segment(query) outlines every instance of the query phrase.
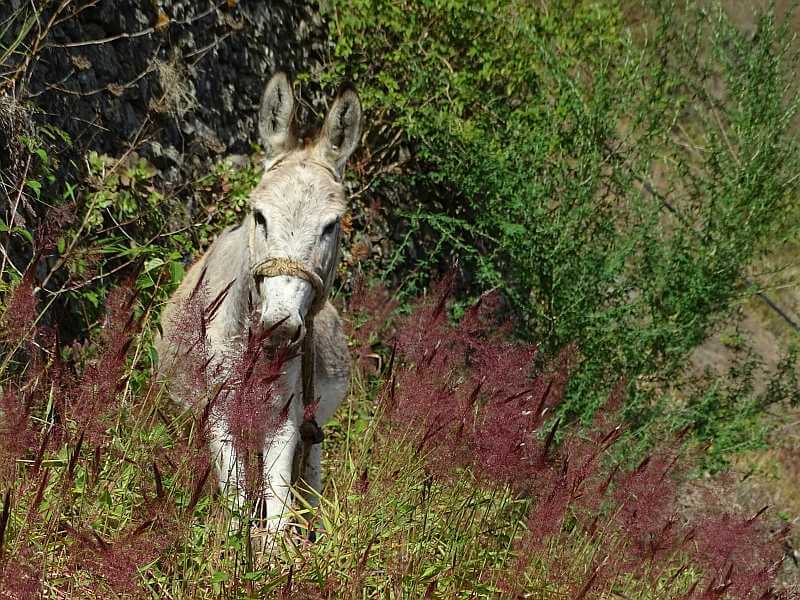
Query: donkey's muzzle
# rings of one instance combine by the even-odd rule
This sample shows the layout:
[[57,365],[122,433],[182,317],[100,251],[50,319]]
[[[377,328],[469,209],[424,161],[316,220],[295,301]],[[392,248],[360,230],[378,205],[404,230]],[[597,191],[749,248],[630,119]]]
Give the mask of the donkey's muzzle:
[[265,325],[265,336],[264,343],[272,348],[295,348],[301,343],[305,333],[305,327],[302,320],[299,316],[287,316],[280,320],[270,327]]
[[327,292],[324,282],[318,273],[300,261],[286,257],[270,257],[255,265],[252,270],[252,275],[257,285],[266,278],[283,276],[290,277],[296,277],[305,281],[313,288],[314,294],[309,313],[313,316],[319,311],[326,302]]

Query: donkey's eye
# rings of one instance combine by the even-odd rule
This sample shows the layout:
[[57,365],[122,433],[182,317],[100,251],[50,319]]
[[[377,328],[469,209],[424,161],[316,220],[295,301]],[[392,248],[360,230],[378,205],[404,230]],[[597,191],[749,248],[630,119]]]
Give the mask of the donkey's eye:
[[265,234],[267,229],[267,222],[265,216],[260,211],[256,210],[254,213],[254,217],[257,225],[263,227]]
[[340,220],[336,219],[326,224],[322,232],[322,236],[325,237],[332,235],[339,221]]

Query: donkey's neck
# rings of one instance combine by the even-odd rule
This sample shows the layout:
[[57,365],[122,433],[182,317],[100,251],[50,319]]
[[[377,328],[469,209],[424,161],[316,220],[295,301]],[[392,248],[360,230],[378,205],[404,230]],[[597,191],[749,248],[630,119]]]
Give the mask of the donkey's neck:
[[240,226],[223,231],[211,251],[206,262],[207,274],[206,280],[214,283],[209,295],[210,302],[216,300],[221,294],[225,295],[221,306],[216,315],[212,326],[226,344],[237,344],[246,333],[253,303],[257,300],[251,297],[252,292],[249,255],[247,239],[248,225],[248,216]]

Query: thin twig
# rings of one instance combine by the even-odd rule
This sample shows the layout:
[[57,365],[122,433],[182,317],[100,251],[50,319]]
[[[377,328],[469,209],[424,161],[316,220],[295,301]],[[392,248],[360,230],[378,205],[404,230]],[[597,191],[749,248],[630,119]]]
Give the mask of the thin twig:
[[[28,154],[25,167],[17,191],[15,202],[11,212],[9,226],[13,226],[15,217],[21,200],[31,161],[31,155]],[[4,247],[2,250],[3,256],[2,263],[0,263],[0,281],[4,273],[6,264],[7,262],[21,275],[20,271],[12,264]]]
[[98,94],[104,92],[109,92],[115,95],[120,95],[116,92],[131,88],[135,84],[143,78],[155,70],[152,62],[148,67],[134,78],[126,83],[120,84],[110,83],[102,87],[87,91],[76,91],[65,88],[57,84],[46,84],[44,89],[37,93],[37,95],[42,93],[47,90],[54,90],[66,94],[75,96],[86,97]]
[[151,34],[166,28],[172,25],[189,25],[206,17],[228,1],[224,0],[212,6],[202,13],[188,19],[180,20],[170,20],[163,25],[158,27],[154,26],[135,32],[124,32],[115,35],[97,39],[77,42],[69,42],[61,44],[47,44],[43,48],[53,47],[62,48],[72,48],[103,44],[124,39],[133,39]]
[[44,47],[46,48],[50,47],[65,48],[71,48],[80,47],[103,44],[123,39],[131,39],[140,37],[151,34],[155,32],[155,27],[149,27],[147,29],[131,33],[125,32],[104,38],[89,40],[78,42],[70,42],[59,44],[49,44]]

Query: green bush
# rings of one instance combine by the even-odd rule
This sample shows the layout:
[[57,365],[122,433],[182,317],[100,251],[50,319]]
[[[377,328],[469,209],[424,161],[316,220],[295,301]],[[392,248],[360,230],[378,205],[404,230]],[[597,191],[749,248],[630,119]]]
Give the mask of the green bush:
[[[770,12],[758,16],[752,33],[734,28],[721,8],[701,9],[672,2],[651,2],[635,16],[620,3],[556,0],[547,3],[431,1],[333,0],[323,6],[335,35],[335,76],[354,79],[366,103],[374,139],[392,125],[413,148],[416,161],[400,176],[385,177],[373,190],[410,186],[421,200],[403,214],[409,229],[390,267],[396,272],[425,256],[417,277],[405,278],[407,291],[414,291],[446,256],[456,256],[477,289],[501,287],[521,320],[521,333],[553,352],[575,343],[581,360],[571,381],[567,413],[587,419],[616,381],[628,381],[630,419],[644,425],[660,412],[650,391],[668,383],[684,367],[688,356],[743,292],[743,270],[758,253],[797,234],[798,147],[790,132],[797,110],[793,71],[796,66],[787,35]],[[703,416],[712,423],[721,413]]]

